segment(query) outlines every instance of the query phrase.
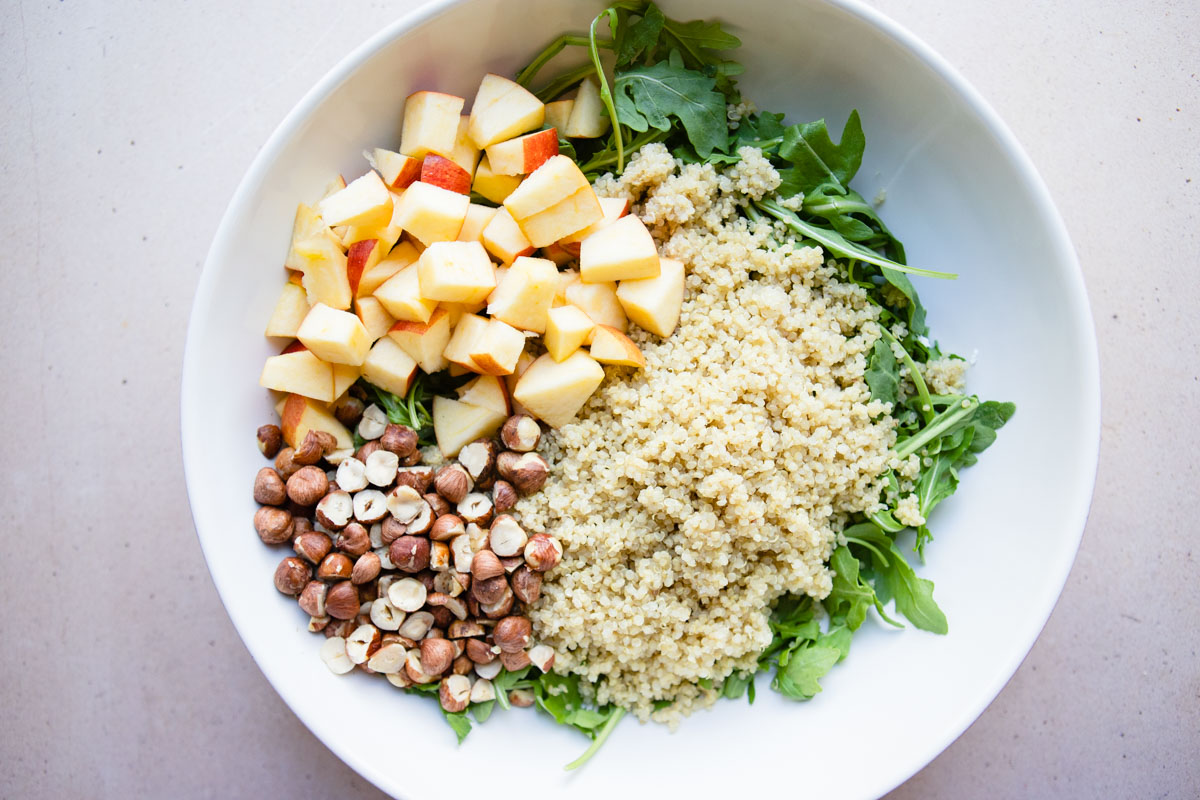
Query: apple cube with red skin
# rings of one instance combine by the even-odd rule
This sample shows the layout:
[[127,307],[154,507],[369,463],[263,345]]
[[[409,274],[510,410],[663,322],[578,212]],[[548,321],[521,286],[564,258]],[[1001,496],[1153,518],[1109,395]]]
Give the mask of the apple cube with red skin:
[[373,295],[386,281],[411,264],[415,263],[420,256],[415,247],[409,242],[401,242],[393,248],[388,254],[372,267],[365,269],[358,279],[357,293],[359,297]]
[[355,242],[349,245],[347,252],[347,276],[352,296],[358,296],[362,275],[374,268],[382,258],[384,251],[384,243],[375,237]]
[[471,173],[450,159],[432,153],[425,156],[421,166],[420,181],[429,184],[443,188],[460,194],[469,195],[472,181]]
[[390,337],[382,337],[372,346],[362,365],[362,375],[367,381],[400,397],[405,396],[417,374],[418,363]]
[[498,319],[493,318],[488,321],[487,328],[475,339],[468,356],[482,374],[500,376],[512,373],[524,348],[526,340],[522,332]]
[[610,119],[605,115],[603,103],[600,97],[599,89],[594,79],[588,78],[581,83],[571,110],[571,115],[565,127],[565,135],[569,138],[597,138],[602,136],[609,130]]
[[574,103],[574,99],[564,99],[545,104],[545,116],[544,125],[565,133]]
[[296,243],[292,250],[298,270],[303,274],[301,281],[307,294],[310,305],[320,303],[339,309],[350,309],[352,296],[348,273],[347,255],[327,228],[321,235]]
[[523,233],[506,208],[500,207],[481,233],[479,240],[485,248],[503,264],[512,263],[517,257],[530,255],[536,250]]
[[309,310],[309,306],[306,293],[301,286],[288,282],[284,286],[266,327],[265,335],[271,337],[294,337]]
[[577,257],[566,250],[561,243],[557,242],[546,246],[541,249],[541,256],[555,263],[559,268],[567,265]]
[[449,363],[443,355],[451,336],[450,314],[446,309],[437,308],[432,314],[427,322],[399,321],[394,324],[388,334],[390,338],[416,361],[421,370],[430,375],[445,369]]
[[502,203],[521,184],[521,177],[513,175],[498,175],[492,169],[486,154],[480,161],[474,173],[472,188],[474,192],[494,203]]
[[388,333],[396,323],[395,319],[389,314],[377,298],[371,296],[357,297],[354,303],[355,312],[362,323],[368,334],[369,341],[373,343]]
[[452,364],[456,364],[472,372],[481,372],[479,366],[471,359],[470,354],[476,347],[477,342],[481,340],[489,325],[489,320],[476,314],[468,313],[463,313],[454,326],[453,332],[443,352],[444,358]]
[[463,446],[478,439],[492,436],[506,420],[507,415],[490,408],[474,405],[440,395],[433,398],[432,414],[434,430],[439,449],[444,457],[449,458],[456,456]]
[[499,210],[495,208],[480,204],[472,203],[469,207],[466,217],[455,241],[466,242],[474,242],[481,241],[482,233]]
[[311,308],[297,333],[298,340],[320,359],[333,364],[361,365],[370,346],[369,335],[359,318],[354,314],[318,303]]
[[547,160],[524,179],[516,189],[504,199],[503,204],[518,222],[549,209],[584,188],[590,189],[590,184],[578,166],[569,156],[555,155]]
[[582,346],[596,326],[589,316],[576,306],[567,305],[550,309],[547,316],[547,324],[543,340],[547,351],[555,361],[563,361]]
[[419,178],[423,160],[381,148],[377,148],[365,154],[369,162],[379,173],[381,178],[387,187],[392,190],[403,190]]
[[387,225],[392,216],[392,195],[377,172],[369,171],[349,184],[343,189],[321,200],[317,210],[328,225],[332,226],[351,225]]
[[660,274],[653,278],[621,281],[616,291],[616,297],[630,320],[647,331],[666,338],[672,334],[679,320],[685,289],[685,266],[677,260],[660,257]]
[[482,148],[542,127],[545,114],[544,104],[528,90],[511,80],[495,74],[486,74],[481,82],[472,106],[468,131],[472,140],[477,147]]
[[465,101],[461,97],[430,91],[419,91],[408,96],[405,101],[400,150],[402,154],[420,159],[430,152],[448,157],[453,154],[459,121]]
[[510,268],[498,282],[496,289],[489,298],[488,314],[519,329],[541,333],[546,330],[547,320],[558,286],[558,272],[556,266],[547,259],[522,257],[516,259]]
[[541,356],[528,367],[517,382],[512,397],[535,416],[555,428],[565,425],[574,418],[603,380],[605,372],[598,362],[582,350],[577,350],[562,362],[557,362],[548,354]]
[[309,431],[321,431],[329,433],[334,436],[339,450],[353,447],[353,439],[349,430],[339,422],[329,410],[318,402],[298,394],[290,394],[284,401],[280,409],[281,429],[283,437],[288,446],[297,447],[301,444]]
[[386,281],[375,291],[374,295],[395,319],[422,322],[428,321],[438,305],[437,301],[422,296],[417,263],[413,263],[398,272]]
[[498,175],[516,175],[532,173],[548,159],[559,154],[558,134],[554,127],[490,145],[486,149],[491,170]]
[[427,183],[419,181],[412,184],[402,195],[392,222],[414,237],[423,245],[454,240],[461,229],[470,205],[469,196]]
[[504,378],[490,375],[482,375],[457,389],[457,393],[461,402],[491,409],[507,417],[512,414],[511,398]]
[[421,295],[430,300],[465,303],[473,303],[485,300],[495,287],[494,267],[483,245],[478,242],[464,242],[450,241],[431,244],[422,254],[418,262],[418,271]]
[[602,325],[596,327],[592,333],[590,351],[590,355],[600,363],[621,366],[644,367],[646,362],[644,357],[637,345],[623,333],[611,327]]
[[629,203],[626,198],[598,198],[602,212],[602,218],[591,225],[575,233],[562,238],[558,243],[567,253],[576,258],[580,255],[580,243],[592,234],[606,227],[624,216],[628,213]]
[[332,402],[335,398],[333,394],[333,367],[306,349],[301,349],[266,358],[260,377],[260,385],[269,389],[300,395],[324,402]]

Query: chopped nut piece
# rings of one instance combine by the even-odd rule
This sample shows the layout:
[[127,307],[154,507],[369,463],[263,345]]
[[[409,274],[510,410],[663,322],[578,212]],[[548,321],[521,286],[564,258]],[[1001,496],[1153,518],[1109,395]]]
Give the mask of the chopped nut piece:
[[256,475],[253,490],[253,499],[260,504],[277,506],[283,504],[287,500],[286,488],[283,480],[272,467],[262,467]]
[[406,613],[395,607],[386,597],[380,597],[372,602],[369,616],[373,624],[381,630],[388,631],[397,631],[405,619]]
[[563,551],[561,544],[557,539],[546,534],[534,534],[524,548],[524,557],[527,565],[532,569],[538,572],[545,572],[555,567],[561,560]]
[[339,636],[335,636],[326,639],[320,650],[321,659],[334,674],[345,674],[351,671],[355,666],[346,653],[346,639]]
[[460,504],[474,486],[474,481],[465,468],[459,464],[450,464],[438,470],[434,479],[434,489],[451,504]]
[[357,432],[364,440],[378,440],[386,430],[389,421],[384,411],[374,404],[370,404],[364,411],[358,425]]
[[473,523],[486,527],[491,520],[493,512],[493,506],[491,500],[483,493],[469,493],[457,505],[457,515],[466,523]]
[[509,418],[501,428],[500,436],[505,447],[512,451],[523,453],[535,450],[539,443],[541,435],[540,425],[531,416],[524,414],[518,414]]
[[293,535],[293,517],[291,513],[284,509],[271,506],[265,506],[258,509],[254,516],[254,527],[260,538],[265,544],[277,544],[288,541]]
[[355,584],[364,584],[373,580],[379,576],[381,569],[381,563],[379,558],[374,552],[367,552],[358,558],[354,565],[351,575],[351,581]]
[[368,624],[359,626],[346,641],[346,649],[347,655],[354,664],[364,664],[380,647],[380,632],[375,626]]
[[274,459],[279,452],[283,442],[283,437],[280,429],[277,425],[271,424],[258,427],[257,434],[257,441],[260,451],[267,459]]
[[[427,596],[427,589],[421,582],[413,578],[404,578],[391,584],[387,591],[388,600],[397,609],[407,612],[417,612],[424,606]],[[418,636],[409,638],[421,638]]]
[[435,518],[452,513],[452,506],[440,495],[435,492],[430,492],[422,495],[431,508]]
[[368,482],[365,473],[365,464],[356,458],[350,457],[343,460],[338,466],[336,473],[336,481],[340,489],[350,492],[357,492],[367,488]]
[[498,659],[507,671],[516,671],[525,668],[531,664],[531,660],[529,654],[523,650],[513,653],[501,652]]
[[408,676],[402,664],[401,670],[384,674],[389,683],[398,688],[405,689],[410,687],[414,684]]
[[459,462],[474,482],[479,483],[487,479],[493,472],[497,448],[494,442],[488,439],[481,439],[463,446],[458,455]]
[[328,588],[326,599],[326,613],[333,618],[340,620],[351,620],[358,615],[360,608],[360,602],[357,589],[350,581],[346,580],[334,584]]
[[547,645],[543,644],[538,644],[531,648],[527,651],[530,662],[542,672],[547,674],[551,669],[555,661],[555,651]]
[[415,641],[421,641],[432,628],[434,620],[432,613],[425,611],[419,611],[408,615],[397,631],[400,635]]
[[468,707],[471,688],[470,680],[463,675],[453,674],[442,679],[439,688],[439,700],[442,708],[448,713],[456,713],[464,711]]
[[454,562],[454,569],[460,572],[470,572],[475,552],[471,546],[470,538],[467,534],[463,534],[456,537],[450,541],[450,547]]
[[327,627],[331,620],[331,618],[327,616],[310,616],[310,619],[307,628],[309,632],[322,632]]
[[396,673],[402,670],[406,660],[407,652],[403,645],[395,642],[381,645],[367,661],[367,666],[373,671],[384,674]]
[[429,532],[429,537],[435,541],[447,541],[451,540],[465,532],[464,524],[460,517],[452,514],[446,514],[437,518],[434,522]]
[[470,703],[482,703],[494,700],[495,696],[494,686],[490,680],[481,679],[475,681],[471,688],[469,699]]
[[314,466],[303,466],[287,479],[286,486],[288,497],[294,502],[302,506],[313,506],[327,493],[329,486],[329,481],[324,471]]
[[430,550],[429,569],[439,573],[446,573],[451,567],[451,556],[449,546],[446,542],[438,541],[433,541],[430,545]]
[[401,458],[406,458],[416,451],[418,443],[418,434],[410,428],[396,424],[388,424],[380,440],[380,444],[383,449],[392,453]]
[[406,533],[413,535],[423,535],[428,533],[432,528],[435,521],[435,516],[432,509],[427,502],[420,509],[416,518],[408,523],[406,529]]
[[294,596],[300,594],[312,576],[311,567],[301,559],[294,557],[286,557],[279,564],[274,575],[274,585],[281,593]]
[[458,620],[462,620],[466,618],[467,614],[467,609],[465,603],[460,599],[441,592],[435,592],[428,595],[427,602],[431,607],[439,607],[447,609]]
[[511,706],[523,708],[530,707],[535,703],[535,696],[531,691],[524,689],[515,689],[510,691],[508,697]]
[[427,684],[433,682],[437,676],[428,674],[423,667],[421,656],[419,650],[412,649],[407,651],[406,657],[405,670],[406,674],[414,683],[421,684]]
[[318,522],[331,531],[337,531],[343,528],[352,520],[354,512],[354,505],[349,492],[339,490],[328,493],[320,499],[316,506],[315,515]]
[[511,515],[499,515],[492,523],[489,530],[489,544],[492,551],[499,557],[512,557],[521,553],[527,542],[527,537],[525,532]]
[[498,676],[503,669],[503,665],[498,658],[493,657],[496,660],[486,663],[482,663],[476,662],[475,671],[479,678],[487,680],[493,680]]
[[370,454],[365,463],[365,475],[370,483],[382,487],[389,487],[394,482],[399,465],[399,457],[394,453],[382,448]]
[[423,508],[428,507],[420,492],[408,485],[401,485],[393,489],[388,496],[387,501],[388,510],[396,520],[406,525],[416,519],[420,514]]
[[466,619],[452,621],[447,630],[447,636],[451,639],[467,639],[484,635],[484,630],[477,621]]
[[502,565],[503,565],[506,572],[511,575],[518,569],[524,565],[524,559],[522,554],[514,557],[504,557],[500,559]]
[[300,594],[298,602],[301,609],[312,617],[326,617],[326,598],[328,587],[324,582],[312,580],[307,583]]
[[497,480],[492,487],[492,500],[495,512],[498,514],[505,513],[511,510],[516,504],[518,497],[516,490],[508,481],[502,480]]
[[353,498],[353,513],[355,518],[366,526],[379,522],[388,514],[387,497],[381,491],[374,489],[366,489],[356,493]]
[[326,638],[340,637],[344,639],[350,635],[357,626],[353,618],[341,619],[332,618],[326,627],[323,632]]

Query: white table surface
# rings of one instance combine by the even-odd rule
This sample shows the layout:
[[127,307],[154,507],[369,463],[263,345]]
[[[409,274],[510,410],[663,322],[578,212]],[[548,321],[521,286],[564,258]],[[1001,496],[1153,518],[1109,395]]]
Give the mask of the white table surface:
[[[232,192],[260,144],[307,88],[350,49],[403,11],[404,2],[13,2],[0,5],[0,233],[5,261],[0,269],[0,407],[6,416],[0,506],[8,550],[0,565],[4,600],[0,628],[0,797],[379,797],[300,725],[258,671],[234,632],[207,575],[188,512],[178,442],[178,379],[188,310],[207,247]],[[1083,266],[1100,340],[1104,397],[1103,443],[1095,502],[1077,562],[1051,621],[1018,673],[982,717],[940,757],[891,796],[898,798],[1019,797],[1195,797],[1200,789],[1200,642],[1198,568],[1200,371],[1200,9],[1195,2],[874,1],[960,68],[1007,120],[1042,172],[1071,230]]]

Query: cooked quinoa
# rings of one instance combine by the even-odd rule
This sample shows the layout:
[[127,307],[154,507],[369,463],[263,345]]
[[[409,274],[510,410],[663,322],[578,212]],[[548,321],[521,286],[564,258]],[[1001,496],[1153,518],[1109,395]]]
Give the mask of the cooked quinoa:
[[[754,670],[759,652],[772,640],[767,620],[773,601],[787,592],[823,597],[832,589],[826,562],[850,513],[878,508],[881,473],[896,462],[889,451],[896,436],[889,406],[871,400],[864,376],[868,352],[879,335],[878,311],[858,286],[840,282],[819,249],[794,246],[781,227],[748,222],[737,209],[777,187],[780,177],[758,150],[744,149],[742,162],[721,174],[708,164],[681,165],[660,144],[642,148],[618,180],[605,175],[595,186],[600,195],[628,197],[666,254],[687,264],[687,292],[678,328],[668,340],[632,331],[648,362],[643,370],[614,369],[574,422],[559,429],[542,447],[554,475],[543,491],[518,505],[522,520],[530,529],[553,531],[566,550],[532,615],[536,636],[558,651],[557,669],[575,672],[592,681],[596,701],[626,706],[640,717],[673,722],[716,699],[716,691],[699,688],[701,678],[718,682],[736,670]],[[652,712],[658,699],[675,700],[668,709]]]

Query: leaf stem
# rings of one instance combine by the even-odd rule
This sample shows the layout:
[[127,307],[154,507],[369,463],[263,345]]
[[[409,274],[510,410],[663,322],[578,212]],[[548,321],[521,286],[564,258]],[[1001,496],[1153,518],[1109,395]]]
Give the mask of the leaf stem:
[[880,326],[881,336],[886,339],[889,345],[899,346],[902,353],[901,359],[909,369],[910,377],[916,389],[921,402],[921,414],[927,424],[931,422],[935,415],[931,396],[921,373],[916,363],[907,350],[885,326]]
[[565,770],[570,771],[580,767],[598,752],[618,723],[626,713],[625,709],[618,707],[602,728],[592,743],[580,757],[565,766]]
[[595,69],[590,62],[579,66],[560,75],[535,94],[542,102],[548,102],[556,97],[592,73]]
[[961,403],[948,409],[940,414],[926,427],[913,436],[907,439],[896,448],[895,453],[898,458],[903,459],[916,452],[928,442],[939,437],[963,419],[973,415],[979,404],[978,399],[973,398],[963,398]]
[[[572,33],[564,33],[547,46],[542,52],[517,74],[516,82],[527,88],[542,67],[567,46],[590,47],[589,37]],[[614,43],[610,40],[598,40],[596,46],[607,49],[612,49]]]
[[624,158],[623,140],[620,122],[617,115],[609,85],[600,58],[598,41],[596,37],[596,26],[601,19],[606,17],[613,36],[616,37],[618,24],[617,13],[615,7],[609,7],[596,16],[589,27],[590,52],[600,89],[600,97],[610,117],[613,136],[617,153],[617,173],[623,172]]

